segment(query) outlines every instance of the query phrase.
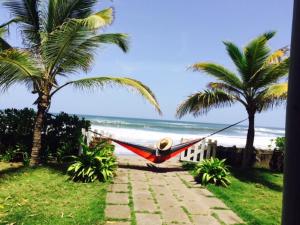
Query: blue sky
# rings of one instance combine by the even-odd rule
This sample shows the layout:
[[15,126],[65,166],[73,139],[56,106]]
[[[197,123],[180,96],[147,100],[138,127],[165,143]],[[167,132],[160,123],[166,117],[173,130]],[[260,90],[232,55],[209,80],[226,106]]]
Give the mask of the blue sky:
[[[159,116],[149,104],[139,96],[120,88],[108,88],[95,92],[75,90],[71,88],[67,88],[58,94],[52,101],[51,112],[63,111],[72,113],[163,119],[175,119],[174,115],[177,105],[189,95],[204,88],[211,79],[204,74],[192,72],[185,69],[191,64],[202,61],[214,61],[234,70],[233,66],[226,54],[222,41],[230,40],[242,47],[253,38],[266,31],[275,30],[277,34],[270,43],[273,50],[277,49],[290,43],[292,12],[292,0],[256,0],[248,1],[228,0],[224,1],[216,0],[191,0],[187,1],[155,0],[148,1],[134,0],[102,0],[101,4],[97,5],[96,10],[111,6],[115,7],[115,20],[112,26],[106,29],[105,32],[121,32],[130,34],[130,51],[126,54],[122,53],[119,49],[113,46],[106,46],[98,50],[93,69],[86,74],[82,73],[72,78],[103,75],[128,76],[140,80],[149,86],[157,96],[164,116]],[[206,115],[195,118],[186,115],[182,120],[209,122],[231,123],[246,117],[246,112],[242,106],[237,104],[231,108],[217,109],[211,111]],[[0,108],[16,107],[15,108],[31,107],[35,97],[23,86],[14,86],[7,93],[0,95]],[[282,107],[257,115],[256,124],[263,126],[284,127],[285,115],[285,109]],[[16,38],[18,33],[12,26],[9,41],[16,45],[20,45],[20,41]],[[9,13],[1,5],[0,12],[0,24],[9,18]]]

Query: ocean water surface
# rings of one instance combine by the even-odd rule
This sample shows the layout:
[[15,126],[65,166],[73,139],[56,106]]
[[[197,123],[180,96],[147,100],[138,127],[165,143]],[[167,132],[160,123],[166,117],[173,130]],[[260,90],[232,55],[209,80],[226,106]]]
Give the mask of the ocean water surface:
[[[91,121],[92,125],[92,130],[96,130],[100,133],[106,135],[112,135],[114,138],[138,144],[147,145],[155,145],[156,142],[165,137],[169,137],[172,138],[174,144],[179,143],[182,138],[190,139],[202,137],[206,136],[229,125],[227,124],[203,123],[194,122],[162,120],[146,119],[132,118],[112,117],[102,116],[80,115],[80,117],[83,117]],[[237,125],[213,136],[209,138],[216,141],[217,139],[218,145],[243,147],[245,145],[247,132],[247,126],[241,125]],[[286,135],[283,128],[260,127],[256,127],[255,131],[256,131],[255,141],[254,145],[258,148],[269,149],[269,147],[271,140],[277,137]],[[116,149],[117,154],[131,154],[130,152],[117,144]]]

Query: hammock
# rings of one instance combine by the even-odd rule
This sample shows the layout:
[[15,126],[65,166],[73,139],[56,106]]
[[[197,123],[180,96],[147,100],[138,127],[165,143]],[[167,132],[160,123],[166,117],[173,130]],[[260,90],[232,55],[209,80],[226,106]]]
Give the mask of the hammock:
[[108,137],[106,137],[94,131],[90,131],[101,136],[106,139],[108,139],[120,145],[138,155],[152,162],[157,164],[162,163],[171,158],[186,150],[190,147],[199,142],[211,136],[221,132],[247,120],[248,119],[245,119],[240,121],[215,132],[204,137],[185,142],[171,147],[167,150],[161,151],[157,148],[153,148],[139,145],[123,141]]
[[156,148],[153,148],[134,144],[114,139],[110,138],[112,141],[122,146],[140,156],[154,163],[161,163],[173,157],[174,157],[183,151],[184,151],[198,142],[204,139],[204,138],[192,140],[187,142],[172,146],[169,150],[164,151],[160,151]]

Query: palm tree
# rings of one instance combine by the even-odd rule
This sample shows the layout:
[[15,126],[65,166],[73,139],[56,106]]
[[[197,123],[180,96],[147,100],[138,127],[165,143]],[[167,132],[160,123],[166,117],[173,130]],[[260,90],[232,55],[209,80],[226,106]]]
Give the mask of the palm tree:
[[[103,76],[99,76],[70,81],[60,84],[62,78],[67,78],[72,75],[81,71],[87,72],[92,66],[95,52],[97,48],[103,44],[113,44],[119,46],[125,53],[128,50],[127,35],[120,33],[112,33],[108,34],[102,33],[103,29],[108,26],[113,22],[113,9],[109,8],[94,13],[92,9],[98,0],[50,0],[46,1],[38,0],[10,0],[3,3],[11,12],[14,18],[1,27],[15,22],[18,27],[23,42],[24,48],[14,48],[7,44],[1,45],[0,54],[0,85],[4,90],[16,83],[25,83],[32,92],[38,96],[35,102],[37,105],[37,115],[34,128],[33,141],[31,157],[31,164],[35,165],[39,163],[39,157],[41,150],[41,135],[45,113],[49,110],[52,97],[63,88],[67,86],[71,86],[82,89],[87,88],[92,89],[104,87],[106,85],[112,85],[125,86],[134,90],[150,102],[160,114],[160,109],[155,96],[149,88],[137,80],[126,78]],[[2,37],[0,43],[4,43]]]
[[286,47],[272,53],[267,44],[270,39],[275,35],[275,32],[268,32],[259,36],[246,45],[243,51],[234,44],[230,42],[224,42],[227,51],[237,70],[237,74],[217,64],[213,63],[197,63],[191,66],[192,71],[202,71],[217,79],[217,82],[210,82],[205,90],[191,95],[179,105],[176,114],[180,118],[186,114],[191,113],[195,116],[205,113],[214,108],[230,106],[237,102],[241,103],[245,108],[248,114],[248,119],[249,123],[246,143],[243,161],[243,167],[248,167],[251,163],[251,158],[254,151],[254,145],[253,147],[255,132],[255,114],[266,110],[282,103],[287,98],[287,82],[282,82],[282,78],[286,76],[288,72],[289,63],[289,59],[286,55],[288,49]]

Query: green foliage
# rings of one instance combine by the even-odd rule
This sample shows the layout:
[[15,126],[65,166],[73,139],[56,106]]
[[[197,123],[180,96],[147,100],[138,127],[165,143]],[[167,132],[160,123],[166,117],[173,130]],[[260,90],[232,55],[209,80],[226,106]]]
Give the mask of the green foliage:
[[275,146],[275,150],[282,151],[286,150],[285,149],[286,142],[286,138],[284,137],[278,137],[274,139],[271,139],[271,141],[270,145],[267,145],[271,148]]
[[286,150],[285,149],[286,139],[285,137],[277,137],[275,140],[276,149],[282,151]]
[[229,172],[228,167],[225,163],[225,159],[221,160],[220,160],[216,158],[211,158],[201,161],[198,165],[197,163],[196,167],[193,172],[196,181],[200,182],[203,185],[207,185],[210,183],[227,187],[230,183],[228,177],[230,173]]
[[[89,121],[85,120],[84,118],[80,119],[77,115],[69,115],[63,112],[60,113],[54,116],[47,115],[45,123],[45,133],[43,136],[43,148],[45,152],[47,150],[49,155],[59,158],[59,161],[63,157],[67,155],[77,155],[80,147],[80,138],[82,134],[82,129],[89,129],[91,125]],[[47,155],[44,154],[46,158]]]
[[107,181],[111,179],[115,175],[115,171],[117,167],[116,157],[113,155],[114,150],[114,146],[110,144],[105,140],[94,147],[90,147],[83,143],[81,144],[82,148],[82,153],[78,156],[72,156],[72,164],[69,166],[68,171],[73,181],[78,181],[86,183],[93,182],[98,179],[100,181]]
[[[7,109],[0,111],[0,153],[2,160],[9,161],[21,161],[26,164],[31,152],[32,140],[34,124],[36,114],[33,109],[26,108],[21,110],[13,109]],[[44,130],[43,134],[42,151],[41,155],[44,161],[47,161],[47,158],[52,157],[56,157],[60,161],[65,155],[77,155],[79,150],[80,144],[81,128],[90,129],[90,121],[85,120],[73,115],[72,116],[62,112],[54,117],[48,114],[46,116]]]

